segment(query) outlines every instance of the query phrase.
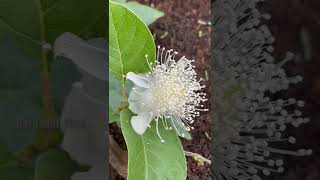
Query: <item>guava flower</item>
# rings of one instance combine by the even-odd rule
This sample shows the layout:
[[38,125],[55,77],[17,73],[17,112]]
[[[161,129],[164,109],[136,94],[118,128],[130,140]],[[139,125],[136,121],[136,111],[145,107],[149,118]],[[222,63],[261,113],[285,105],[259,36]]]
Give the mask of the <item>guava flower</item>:
[[206,86],[201,85],[200,83],[202,79],[197,80],[196,73],[192,64],[195,60],[190,60],[183,56],[176,62],[175,57],[178,53],[172,50],[173,49],[167,50],[158,46],[157,51],[157,58],[155,66],[149,62],[147,54],[146,59],[150,69],[150,72],[143,74],[136,74],[132,72],[127,73],[126,78],[132,81],[135,85],[129,95],[128,101],[130,110],[137,115],[132,117],[131,122],[132,127],[138,134],[142,135],[153,120],[155,120],[157,133],[162,142],[164,142],[159,132],[159,121],[162,121],[163,126],[168,130],[175,129],[180,136],[184,137],[183,133],[179,133],[178,128],[182,128],[187,131],[194,128],[192,126],[195,117],[199,116],[199,111],[207,111],[201,103],[207,100],[205,97],[206,94],[200,91]]

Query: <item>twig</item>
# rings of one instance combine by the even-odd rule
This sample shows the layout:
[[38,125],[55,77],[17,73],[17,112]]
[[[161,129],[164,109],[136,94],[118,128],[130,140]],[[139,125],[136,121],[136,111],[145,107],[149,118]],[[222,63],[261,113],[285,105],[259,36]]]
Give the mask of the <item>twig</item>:
[[125,178],[127,177],[127,152],[121,149],[119,145],[115,141],[109,133],[109,162],[114,169],[116,170],[119,175]]
[[208,159],[199,154],[187,151],[184,151],[186,157],[187,156],[196,157],[202,160],[210,165],[211,165],[211,160]]

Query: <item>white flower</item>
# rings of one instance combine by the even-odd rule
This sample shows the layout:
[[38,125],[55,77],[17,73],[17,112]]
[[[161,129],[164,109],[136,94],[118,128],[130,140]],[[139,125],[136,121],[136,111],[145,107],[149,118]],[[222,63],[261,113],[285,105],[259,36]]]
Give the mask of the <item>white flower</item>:
[[[145,57],[150,68],[150,72],[143,74],[136,74],[130,71],[126,76],[127,79],[132,81],[135,85],[130,93],[128,100],[130,110],[137,115],[132,117],[131,122],[133,128],[138,134],[142,135],[150,124],[154,118],[156,125],[157,133],[162,142],[165,142],[161,137],[158,129],[160,119],[162,122],[164,127],[168,130],[175,129],[179,135],[183,137],[185,134],[180,134],[176,127],[179,126],[187,131],[194,128],[190,125],[194,122],[194,118],[199,115],[199,111],[208,111],[200,104],[208,99],[205,98],[205,93],[200,92],[203,87],[197,79],[196,77],[196,73],[192,64],[193,60],[189,60],[183,56],[176,62],[174,58],[178,53],[171,50],[173,49],[165,51],[165,48],[160,48],[158,45],[157,61],[154,67],[152,67],[152,63],[149,63],[148,56]],[[171,121],[169,126],[167,121]]]

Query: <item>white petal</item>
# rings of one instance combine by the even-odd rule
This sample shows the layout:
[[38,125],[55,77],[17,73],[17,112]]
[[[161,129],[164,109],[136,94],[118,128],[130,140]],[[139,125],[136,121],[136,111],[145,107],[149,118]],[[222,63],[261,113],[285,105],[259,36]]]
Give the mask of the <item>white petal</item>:
[[148,83],[148,78],[147,80],[146,76],[141,74],[137,75],[136,74],[132,72],[128,72],[126,76],[126,78],[132,81],[135,85],[145,88],[149,88],[151,86]]
[[128,101],[129,103],[129,108],[133,113],[137,114],[149,112],[151,111],[153,106],[152,101],[152,94],[150,90],[148,89],[143,89],[138,87],[134,87],[136,88],[132,89],[129,95]]
[[141,114],[136,115],[138,116],[133,116],[131,119],[131,124],[133,128],[136,132],[137,133],[141,135],[144,133],[151,121],[153,117],[152,117],[151,113],[143,113]]

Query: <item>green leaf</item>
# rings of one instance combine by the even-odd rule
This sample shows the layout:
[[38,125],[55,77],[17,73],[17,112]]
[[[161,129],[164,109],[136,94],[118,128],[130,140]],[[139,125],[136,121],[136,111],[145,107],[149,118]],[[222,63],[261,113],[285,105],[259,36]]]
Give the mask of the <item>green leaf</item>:
[[187,171],[186,161],[181,143],[175,131],[166,131],[162,125],[159,126],[159,131],[162,137],[166,142],[161,144],[159,137],[157,136],[155,122],[151,123],[151,128],[148,128],[143,135],[138,135],[133,129],[130,122],[132,114],[129,110],[125,110],[120,113],[121,129],[123,134],[127,145],[128,151],[128,180],[185,180]]
[[71,177],[77,169],[75,162],[71,159],[67,153],[67,152],[57,149],[51,149],[46,152],[40,155],[36,161],[35,180],[70,180]]
[[109,72],[109,105],[113,110],[117,108],[121,101],[121,82],[117,79],[116,79],[114,75]]
[[151,33],[144,23],[133,13],[123,6],[117,3],[113,2],[109,2],[109,70],[119,79],[123,78],[123,74],[124,75],[131,71],[137,73],[143,73],[149,71],[148,65],[145,59],[145,55],[148,55],[150,62],[155,62],[155,46],[153,38]]
[[128,1],[126,0],[113,0],[114,2],[121,3],[126,3]]
[[150,25],[151,24],[161,17],[164,16],[164,13],[158,10],[141,4],[137,2],[128,2],[122,4],[138,16],[146,25]]
[[[16,40],[18,43],[24,50],[38,59],[42,58],[43,54],[42,47],[43,44],[48,43],[52,44],[57,37],[64,32],[70,32],[78,34],[85,34],[94,28],[96,29],[97,24],[105,15],[106,1],[94,0],[90,1],[84,0],[21,0],[17,1],[7,0],[2,0],[0,3],[0,39],[8,34],[14,35]],[[105,35],[105,28],[106,24],[100,24],[100,30],[99,34]]]
[[109,119],[109,123],[111,123],[116,122],[120,120],[120,117],[118,113],[117,113],[112,109],[111,108],[109,105],[109,117],[108,115]]
[[145,5],[141,4],[137,2],[128,2],[125,0],[113,0],[113,1],[121,4],[126,7],[141,19],[146,25],[150,25],[151,24],[161,17],[165,15],[164,14],[163,12]]

